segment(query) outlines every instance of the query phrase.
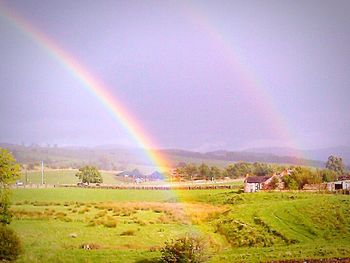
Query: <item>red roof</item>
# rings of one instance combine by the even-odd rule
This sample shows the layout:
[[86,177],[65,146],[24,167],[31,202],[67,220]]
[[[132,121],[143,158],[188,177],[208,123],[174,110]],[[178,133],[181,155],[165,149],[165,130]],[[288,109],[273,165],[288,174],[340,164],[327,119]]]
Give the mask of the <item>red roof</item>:
[[338,181],[341,181],[350,180],[350,175],[342,175],[344,176],[340,176],[338,179]]

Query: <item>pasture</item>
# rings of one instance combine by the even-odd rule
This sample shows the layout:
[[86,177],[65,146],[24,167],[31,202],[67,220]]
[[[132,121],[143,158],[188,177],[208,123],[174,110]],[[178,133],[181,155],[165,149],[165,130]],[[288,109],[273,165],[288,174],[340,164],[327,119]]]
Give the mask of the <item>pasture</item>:
[[[165,190],[119,190],[68,188],[53,188],[49,189],[14,189],[12,195],[12,209],[14,213],[14,219],[10,226],[21,236],[25,251],[18,262],[156,262],[160,257],[160,249],[166,241],[190,232],[198,233],[208,239],[208,251],[212,254],[211,262],[255,262],[290,259],[350,257],[350,197],[345,195],[306,193],[280,192],[245,194],[230,190],[179,190],[175,191]],[[87,245],[92,250],[86,250]]]
[[[79,179],[74,175],[79,171],[76,169],[44,169],[44,182],[49,185],[68,184],[75,184],[79,182]],[[29,184],[41,184],[41,170],[34,170],[32,171],[28,171],[26,176],[25,172],[22,172],[22,175],[20,179],[23,183],[27,182]],[[115,176],[115,172],[103,171],[101,174],[103,178],[103,183],[106,184],[112,184],[110,185],[121,183],[117,176]]]

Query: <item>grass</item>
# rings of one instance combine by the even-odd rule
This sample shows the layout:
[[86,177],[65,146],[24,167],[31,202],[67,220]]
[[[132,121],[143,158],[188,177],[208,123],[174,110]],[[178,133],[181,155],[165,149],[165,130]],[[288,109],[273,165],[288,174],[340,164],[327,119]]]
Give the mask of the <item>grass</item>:
[[[50,189],[14,189],[12,197],[13,203],[12,209],[15,216],[11,226],[20,235],[26,250],[18,262],[140,262],[160,257],[160,249],[165,241],[190,232],[200,233],[209,238],[213,253],[212,262],[261,262],[274,260],[341,257],[350,257],[350,196],[325,194],[282,192],[240,194],[231,190],[193,190],[171,191],[54,188]],[[88,247],[92,250],[83,249]]]
[[[64,169],[60,170],[60,169],[49,170],[45,169],[44,172],[44,180],[46,184],[75,184],[79,182],[78,178],[74,175],[79,171],[76,169]],[[41,184],[41,171],[37,170],[38,171],[27,171],[27,180],[28,184]],[[110,185],[121,183],[117,178],[113,172],[101,172],[103,179],[103,184],[112,184]],[[26,182],[26,177],[24,171],[20,179],[22,182]]]
[[68,201],[89,202],[104,202],[108,201],[119,202],[124,202],[128,201],[132,202],[136,201],[155,202],[180,202],[184,201],[191,202],[213,202],[217,199],[223,198],[217,193],[228,193],[232,191],[225,189],[221,190],[175,190],[131,190],[95,189],[71,188],[49,188],[47,189],[13,189],[12,201],[15,203],[26,200],[30,202],[34,201],[45,202],[64,202]]

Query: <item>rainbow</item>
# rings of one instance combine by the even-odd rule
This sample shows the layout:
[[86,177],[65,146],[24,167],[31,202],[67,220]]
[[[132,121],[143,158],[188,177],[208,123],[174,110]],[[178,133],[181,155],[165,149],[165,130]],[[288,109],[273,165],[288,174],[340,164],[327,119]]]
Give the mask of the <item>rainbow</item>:
[[[142,128],[139,123],[126,108],[116,97],[111,94],[106,86],[94,76],[70,54],[64,50],[55,42],[24,19],[13,11],[2,4],[0,0],[0,16],[26,36],[49,53],[58,62],[72,75],[83,84],[82,86],[96,97],[116,120],[120,123],[131,136],[140,148],[144,149],[145,154],[152,163],[165,175],[171,166],[168,160],[156,150],[156,145]],[[288,126],[274,105],[272,98],[261,89],[254,77],[250,75],[244,67],[244,63],[239,61],[238,52],[236,52],[232,45],[216,27],[203,14],[199,12],[197,7],[187,6],[186,13],[190,21],[196,25],[208,35],[208,39],[212,41],[220,51],[224,53],[227,58],[227,63],[241,79],[247,93],[255,101],[256,105],[268,123],[272,124],[273,132],[281,138],[294,145],[293,137],[289,133]],[[181,202],[181,207],[186,215],[191,218],[187,204],[186,196],[181,196],[176,190],[168,191],[169,194],[176,193],[172,197]],[[200,225],[192,227],[200,231]]]
[[[145,155],[163,172],[172,165],[156,150],[156,145],[142,128],[139,123],[120,101],[111,94],[109,92],[107,87],[97,79],[82,65],[72,56],[61,48],[57,43],[52,40],[10,9],[0,4],[0,16],[10,23],[44,49],[59,62],[76,78],[82,83],[84,87],[98,99],[118,122],[122,125],[135,141],[139,147],[145,150]],[[200,6],[187,3],[183,8],[184,14],[193,25],[195,25],[208,36],[208,40],[225,56],[226,60],[225,62],[235,75],[239,77],[244,94],[252,99],[260,115],[269,125],[271,132],[288,146],[296,148],[300,148],[300,144],[295,141],[288,123],[280,112],[272,98],[261,86],[258,82],[256,76],[252,76],[248,68],[240,58],[236,48],[220,29],[201,11]],[[293,154],[297,157],[302,158],[302,154],[298,151]]]
[[[282,115],[271,95],[268,94],[258,82],[256,75],[253,76],[247,65],[240,58],[240,54],[234,44],[218,26],[202,11],[198,3],[194,4],[188,1],[183,7],[185,17],[202,32],[206,34],[207,38],[220,52],[226,59],[226,64],[233,73],[238,76],[241,84],[242,92],[252,100],[260,115],[269,126],[271,132],[285,144],[285,146],[292,147],[296,149],[300,149],[300,143],[295,138],[297,137],[292,134],[292,130],[288,122]],[[294,157],[304,158],[303,154],[298,150],[293,153]]]
[[82,86],[96,97],[116,120],[120,123],[134,140],[140,148],[144,150],[145,154],[152,163],[164,174],[166,174],[171,166],[169,161],[156,150],[156,145],[138,123],[139,123],[126,108],[116,97],[111,94],[106,86],[92,75],[91,72],[76,60],[72,55],[65,51],[55,42],[28,22],[11,10],[0,3],[0,16],[4,18],[8,23],[12,25],[21,32],[46,51],[57,61],[72,75],[83,84]]

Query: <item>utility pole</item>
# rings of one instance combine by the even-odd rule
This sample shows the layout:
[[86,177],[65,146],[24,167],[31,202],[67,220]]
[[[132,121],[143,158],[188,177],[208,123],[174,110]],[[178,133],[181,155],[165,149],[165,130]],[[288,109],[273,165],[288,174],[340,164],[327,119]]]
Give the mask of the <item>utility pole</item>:
[[27,168],[25,170],[25,185],[27,185],[28,181],[28,177]]
[[43,186],[44,182],[44,164],[42,160],[41,167],[41,183]]

